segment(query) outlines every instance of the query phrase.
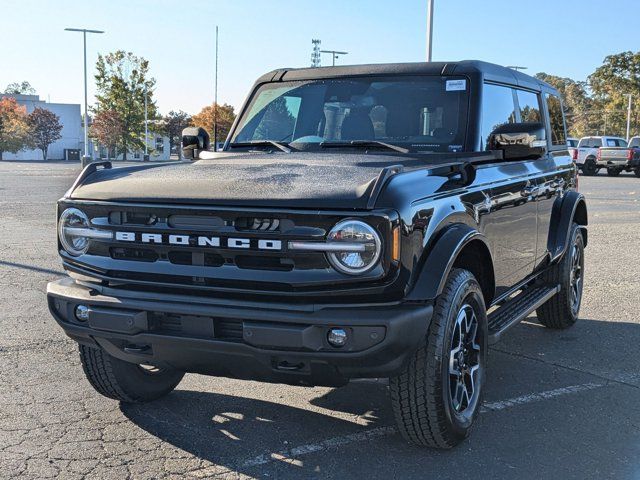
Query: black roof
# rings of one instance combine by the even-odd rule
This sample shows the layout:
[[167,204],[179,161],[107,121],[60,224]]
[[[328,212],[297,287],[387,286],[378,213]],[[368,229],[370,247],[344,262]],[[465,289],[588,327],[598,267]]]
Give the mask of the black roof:
[[487,62],[475,60],[465,60],[454,62],[424,62],[353,65],[327,67],[305,68],[285,68],[272,71],[259,78],[257,83],[273,81],[306,80],[335,77],[368,75],[463,75],[480,75],[487,80],[519,86],[536,90],[555,90],[552,86],[540,80],[516,70]]

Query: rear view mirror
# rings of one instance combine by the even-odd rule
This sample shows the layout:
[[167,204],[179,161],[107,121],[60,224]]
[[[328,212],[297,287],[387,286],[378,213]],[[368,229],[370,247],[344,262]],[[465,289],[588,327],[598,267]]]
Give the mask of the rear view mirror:
[[539,158],[545,155],[547,151],[546,131],[543,123],[514,123],[501,125],[490,134],[487,147],[491,150],[502,150],[504,160],[525,159],[532,159]]
[[184,158],[191,159],[198,159],[200,151],[207,151],[210,147],[210,140],[209,135],[205,129],[201,127],[187,127],[182,132],[182,149]]

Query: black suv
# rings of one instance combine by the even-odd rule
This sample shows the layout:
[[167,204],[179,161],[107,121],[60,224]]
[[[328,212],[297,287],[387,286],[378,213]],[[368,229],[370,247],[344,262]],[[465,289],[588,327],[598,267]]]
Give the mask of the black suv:
[[354,378],[387,378],[400,433],[414,444],[448,448],[466,438],[481,405],[489,345],[535,310],[543,326],[566,329],[577,320],[583,285],[583,254],[587,239],[585,198],[577,192],[576,167],[567,152],[562,106],[557,93],[550,85],[510,69],[478,61],[275,70],[258,79],[221,152],[210,152],[206,131],[188,128],[183,139],[184,152],[195,161],[113,168],[110,163],[89,164],[58,204],[59,253],[70,277],[48,284],[48,303],[53,316],[68,335],[79,343],[80,357],[88,380],[100,394],[125,402],[147,402],[169,393],[187,372],[300,385],[340,386]]

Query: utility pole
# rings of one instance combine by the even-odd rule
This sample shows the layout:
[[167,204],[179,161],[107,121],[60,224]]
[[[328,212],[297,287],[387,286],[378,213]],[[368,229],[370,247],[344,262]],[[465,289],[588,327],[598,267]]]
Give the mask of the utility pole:
[[219,33],[218,26],[216,26],[215,49],[215,73],[214,96],[214,151],[217,151],[218,145],[217,135],[217,131],[218,125],[217,126],[218,110],[218,45]]
[[320,50],[320,53],[328,53],[332,55],[332,66],[335,66],[335,62],[339,57],[339,55],[345,55],[349,52],[330,50]]
[[427,20],[426,43],[426,61],[431,63],[432,59],[432,49],[433,27],[433,14],[434,0],[427,0]]
[[148,100],[148,93],[147,86],[145,83],[144,96],[144,105],[145,127],[145,137],[144,154],[143,161],[149,161],[148,150],[148,104],[147,106]]
[[627,94],[628,98],[627,120],[626,129],[626,139],[628,143],[630,136],[630,122],[631,118],[632,98],[632,94]]
[[88,114],[87,97],[88,99],[87,90],[87,67],[86,44],[86,34],[89,33],[101,34],[105,32],[103,31],[86,29],[70,28],[65,28],[65,31],[79,32],[83,32],[83,47],[84,69],[84,148],[84,155],[82,158],[81,163],[82,167],[86,166],[92,160],[89,154],[88,137]]

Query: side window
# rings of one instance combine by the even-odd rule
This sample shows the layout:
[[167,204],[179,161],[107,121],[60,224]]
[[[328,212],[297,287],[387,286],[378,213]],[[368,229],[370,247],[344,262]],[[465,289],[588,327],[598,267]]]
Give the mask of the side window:
[[517,90],[517,94],[520,112],[521,121],[525,123],[532,123],[541,122],[542,120],[540,105],[538,95],[534,93],[521,90]]
[[594,138],[591,140],[590,147],[594,148],[598,148],[602,147],[602,139],[598,138]]
[[564,121],[561,103],[559,98],[555,95],[545,94],[549,116],[551,132],[551,139],[552,145],[559,145],[566,146],[566,138]]
[[482,139],[482,149],[486,149],[488,138],[492,131],[501,126],[510,123],[515,123],[516,119],[513,92],[511,88],[490,84],[484,84],[482,103],[482,127],[481,131]]

